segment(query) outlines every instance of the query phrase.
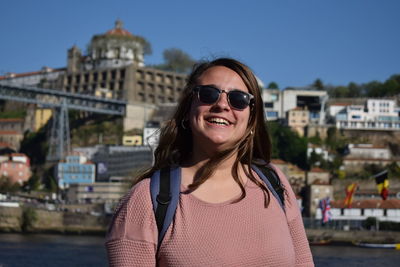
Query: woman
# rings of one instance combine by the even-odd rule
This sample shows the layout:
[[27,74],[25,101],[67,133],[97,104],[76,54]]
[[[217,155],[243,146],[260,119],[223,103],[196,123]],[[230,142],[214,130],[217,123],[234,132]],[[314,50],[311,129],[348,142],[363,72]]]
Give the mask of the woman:
[[[159,145],[155,152],[155,162],[153,167],[140,176],[137,183],[122,201],[116,212],[107,237],[106,245],[111,266],[307,266],[313,266],[313,262],[296,199],[287,180],[281,171],[272,166],[278,175],[285,190],[285,211],[281,208],[278,202],[250,166],[256,162],[270,163],[271,146],[270,139],[265,127],[263,104],[256,79],[249,68],[235,59],[221,58],[213,61],[200,64],[195,67],[189,78],[175,114],[162,130]],[[161,245],[157,248],[158,233],[153,208],[151,203],[148,177],[156,170],[178,164],[181,168],[182,185],[179,202],[174,219],[167,232]]]

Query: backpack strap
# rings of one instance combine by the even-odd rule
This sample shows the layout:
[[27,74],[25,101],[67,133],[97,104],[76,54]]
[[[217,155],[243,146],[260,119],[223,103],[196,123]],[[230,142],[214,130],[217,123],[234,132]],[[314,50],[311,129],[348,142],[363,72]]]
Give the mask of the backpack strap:
[[173,219],[179,200],[181,180],[181,169],[178,167],[173,168],[167,167],[153,173],[150,182],[150,189],[152,202],[156,220],[158,231],[158,244],[157,251],[161,244],[167,230]]
[[252,168],[258,175],[263,181],[267,187],[271,192],[273,195],[277,200],[283,210],[284,211],[285,211],[284,198],[284,189],[282,185],[279,177],[274,170],[267,166],[257,166],[253,164]]

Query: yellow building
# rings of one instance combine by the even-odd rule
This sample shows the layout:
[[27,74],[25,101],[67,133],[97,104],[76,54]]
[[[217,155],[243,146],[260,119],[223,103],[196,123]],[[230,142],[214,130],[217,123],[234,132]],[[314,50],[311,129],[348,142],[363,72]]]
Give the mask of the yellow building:
[[133,135],[131,136],[123,136],[123,145],[126,146],[141,146],[143,144],[142,137],[143,136],[137,135]]
[[297,107],[293,109],[292,109],[287,112],[287,118],[288,126],[298,133],[301,136],[305,136],[305,128],[309,123],[309,112],[305,106],[305,108]]
[[52,116],[52,110],[50,109],[43,109],[39,108],[35,110],[34,129],[36,131],[37,131],[45,125]]

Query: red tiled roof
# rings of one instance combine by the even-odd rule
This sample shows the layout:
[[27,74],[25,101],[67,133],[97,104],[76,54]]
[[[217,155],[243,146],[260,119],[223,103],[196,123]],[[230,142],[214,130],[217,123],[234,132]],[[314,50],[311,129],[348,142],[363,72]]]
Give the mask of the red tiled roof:
[[23,122],[24,120],[25,119],[19,118],[0,118],[0,122]]
[[292,165],[293,170],[296,171],[304,172],[304,170],[295,165]]
[[290,110],[291,111],[309,111],[307,109],[300,107],[296,107]]
[[382,161],[391,162],[396,160],[394,159],[389,159],[373,158],[356,158],[350,157],[346,157],[342,160],[345,161]]
[[[41,71],[28,72],[22,73],[11,73],[12,76],[7,75],[3,76],[0,76],[0,80],[8,79],[11,78],[11,79],[16,78],[31,76],[45,73],[41,70]],[[58,69],[53,69],[50,71],[48,72],[55,72],[64,71],[67,69],[65,68],[56,68]]]
[[384,146],[374,145],[368,146],[356,144],[357,145],[353,145],[355,146],[351,148],[366,149],[389,149],[389,147],[388,146]]
[[117,28],[110,30],[106,32],[106,35],[110,35],[127,36],[133,36],[130,32],[124,29],[120,28]]
[[22,133],[17,131],[0,131],[0,135],[15,135],[19,134],[17,135],[22,135]]
[[[389,199],[385,200],[377,199],[368,199],[364,200],[354,200],[350,208],[376,209],[374,208],[385,209],[400,209],[400,199]],[[331,207],[336,208],[343,208],[344,206],[344,200],[337,200],[331,202]]]
[[328,171],[322,169],[317,167],[312,168],[309,172],[324,173],[328,173]]
[[4,142],[0,142],[0,147],[11,147],[13,146],[8,143]]
[[11,156],[22,156],[27,157],[25,154],[21,153],[11,153]]
[[283,165],[288,164],[288,163],[280,159],[271,159],[271,163],[279,165]]
[[107,31],[105,35],[109,35],[126,36],[133,36],[130,32],[124,29],[123,28],[123,22],[121,20],[117,20],[115,23],[115,28],[111,30]]
[[346,103],[334,103],[330,104],[330,106],[349,106],[352,104]]

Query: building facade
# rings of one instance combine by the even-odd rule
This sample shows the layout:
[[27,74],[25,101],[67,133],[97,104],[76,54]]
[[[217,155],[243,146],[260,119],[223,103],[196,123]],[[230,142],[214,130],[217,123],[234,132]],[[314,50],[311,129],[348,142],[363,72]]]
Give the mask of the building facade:
[[149,166],[152,164],[153,156],[152,152],[149,146],[106,146],[98,145],[93,147],[85,147],[75,148],[74,151],[86,156],[92,162],[96,165],[96,181],[101,182],[111,181],[111,180],[120,178],[129,180],[135,175],[137,171]]
[[83,54],[79,48],[74,45],[67,53],[67,67],[60,69],[45,68],[41,71],[21,74],[9,74],[0,77],[0,81],[18,85],[34,86],[42,88],[49,88],[74,93],[87,94],[99,97],[123,100],[127,102],[126,112],[124,120],[124,130],[143,129],[146,121],[151,120],[153,115],[157,110],[158,105],[165,103],[176,103],[180,97],[186,82],[187,75],[169,71],[165,71],[145,66],[143,57],[151,47],[143,37],[137,36],[124,29],[121,21],[117,21],[115,27],[103,34],[94,35],[88,46],[87,54]]
[[71,184],[67,191],[66,197],[69,203],[113,203],[117,202],[126,194],[129,189],[129,183],[112,182],[114,183],[104,182],[97,182],[95,183],[89,183]]
[[[298,107],[309,110],[309,116],[310,122],[319,123],[320,116],[322,110],[322,115],[324,118],[324,107],[327,100],[327,92],[306,87],[297,87],[299,88],[288,87],[283,90],[275,89],[263,89],[263,98],[265,110],[267,118],[271,119],[275,118],[280,119],[285,119],[287,112]],[[272,116],[268,116],[269,113]]]
[[362,169],[365,165],[370,164],[374,164],[382,167],[395,161],[399,159],[394,158],[389,147],[383,146],[378,146],[371,144],[348,144],[348,153],[343,159],[343,165],[346,170],[356,171]]
[[361,105],[357,105],[353,104],[349,105],[343,105],[341,109],[337,104],[331,112],[335,116],[336,126],[338,129],[365,130],[375,130],[396,131],[400,131],[400,123],[399,108],[396,104],[396,100],[392,99],[368,99]]
[[287,111],[287,118],[286,116],[288,126],[299,134],[299,136],[305,136],[306,134],[306,127],[309,125],[310,121],[310,113],[305,106],[305,108],[296,107],[294,109]]
[[0,176],[8,177],[11,183],[19,183],[21,186],[24,182],[28,181],[32,174],[30,168],[30,161],[28,157],[24,154],[20,153],[13,153],[5,158],[0,162]]
[[83,156],[79,155],[71,155],[66,157],[66,162],[61,162],[57,164],[57,174],[58,183],[59,187],[63,189],[68,188],[72,184],[91,183],[95,183],[95,164],[88,162],[87,158]]

